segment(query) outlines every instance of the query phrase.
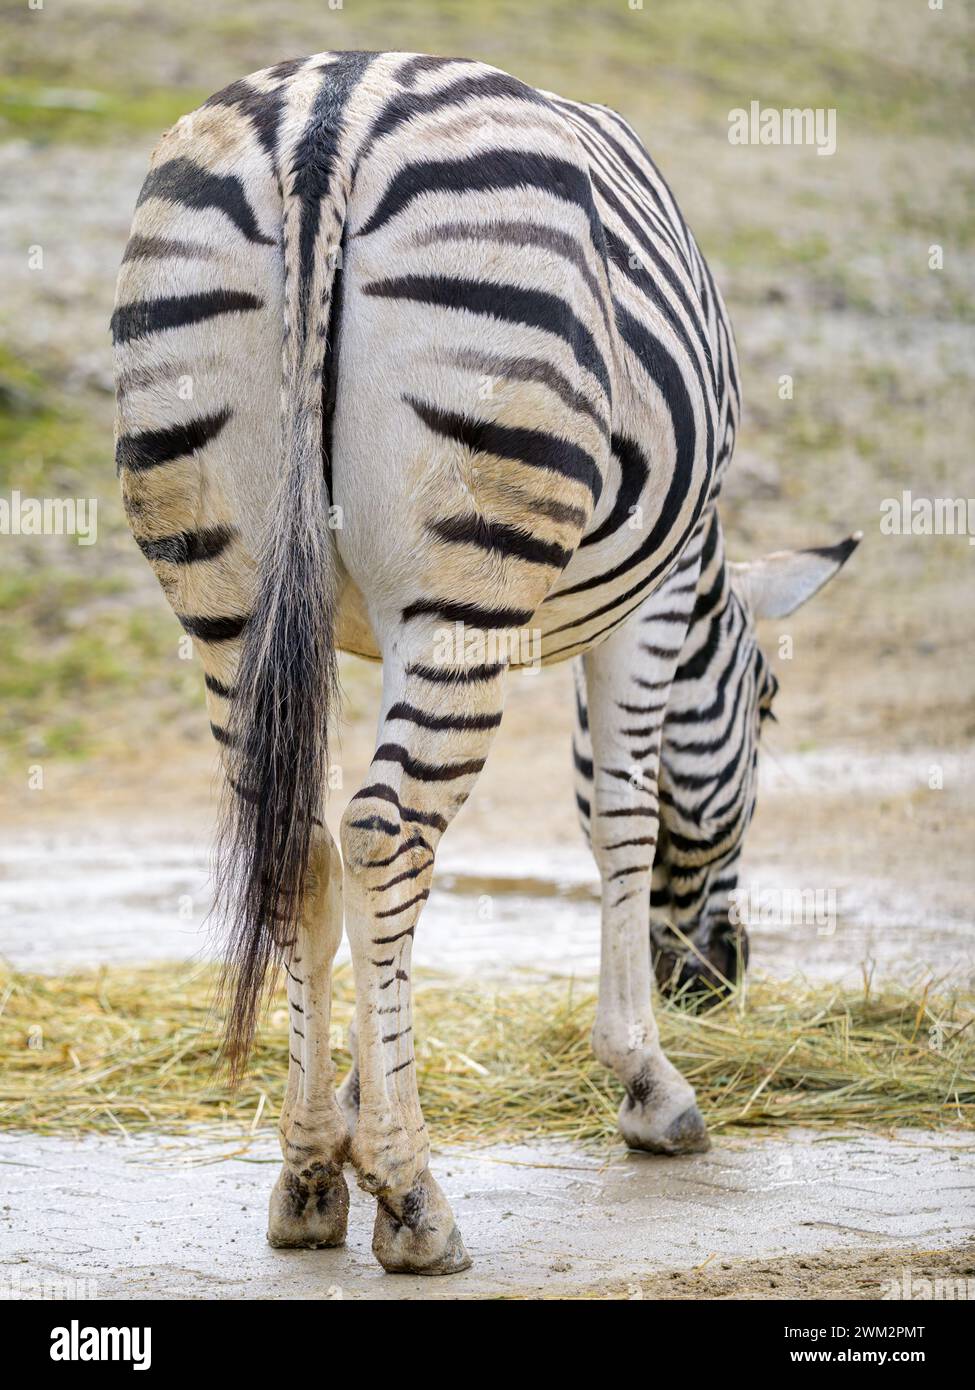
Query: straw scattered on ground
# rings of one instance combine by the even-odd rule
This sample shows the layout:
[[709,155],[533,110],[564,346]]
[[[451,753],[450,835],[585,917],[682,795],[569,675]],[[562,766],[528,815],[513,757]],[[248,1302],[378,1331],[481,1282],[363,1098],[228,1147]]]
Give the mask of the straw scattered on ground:
[[[284,994],[276,995],[259,1037],[246,1081],[233,1093],[218,1067],[219,1018],[213,1011],[214,974],[211,967],[155,966],[57,976],[0,972],[0,1128],[64,1135],[150,1131],[181,1133],[203,1126],[254,1134],[275,1124],[289,1064]],[[665,1051],[694,1084],[713,1132],[736,1132],[801,1124],[828,1128],[975,1127],[975,997],[935,991],[934,986],[842,988],[758,979],[733,999],[702,1015],[671,1007],[658,1010]],[[418,1073],[424,1107],[435,1142],[468,1144],[558,1137],[580,1141],[614,1141],[621,1087],[592,1057],[588,1041],[595,1006],[591,986],[561,982],[488,989],[468,987],[422,978],[417,1000]],[[338,972],[333,1018],[334,1054],[340,1073],[350,1064],[344,1041],[353,1006],[349,974]]]

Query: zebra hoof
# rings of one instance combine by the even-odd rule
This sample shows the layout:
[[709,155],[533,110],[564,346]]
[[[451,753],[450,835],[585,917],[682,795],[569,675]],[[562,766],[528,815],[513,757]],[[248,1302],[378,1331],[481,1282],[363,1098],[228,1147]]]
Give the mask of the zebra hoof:
[[[310,1168],[297,1173],[285,1167],[280,1174],[270,1197],[267,1241],[275,1249],[319,1249],[340,1246],[345,1243],[349,1208],[349,1191],[342,1171],[318,1173]],[[320,1170],[326,1165],[314,1165]]]
[[401,1199],[379,1198],[372,1245],[373,1252],[387,1273],[407,1273],[428,1276],[448,1275],[465,1271],[472,1263],[448,1203],[427,1169],[417,1179],[410,1191]]
[[619,1115],[619,1127],[625,1142],[630,1149],[666,1156],[680,1156],[707,1152],[710,1148],[710,1140],[704,1119],[696,1104],[690,1105],[662,1129],[653,1117],[647,1117],[625,1100]]

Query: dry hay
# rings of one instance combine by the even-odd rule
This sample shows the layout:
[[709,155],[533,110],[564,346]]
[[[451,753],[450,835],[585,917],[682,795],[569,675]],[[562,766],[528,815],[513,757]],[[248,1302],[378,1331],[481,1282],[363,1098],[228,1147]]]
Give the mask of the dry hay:
[[[922,986],[845,988],[758,978],[725,1003],[700,1014],[672,1006],[657,1008],[666,1053],[691,1081],[713,1132],[736,1132],[801,1124],[830,1128],[975,1127],[975,999]],[[218,1066],[220,1019],[213,1009],[214,971],[210,966],[156,965],[56,976],[0,972],[0,1127],[63,1135],[113,1131],[182,1133],[205,1125],[229,1132],[255,1132],[274,1123],[289,1066],[284,993],[277,992],[258,1039],[246,1080],[233,1092]],[[564,1138],[579,1141],[613,1141],[621,1088],[593,1058],[588,1043],[595,1003],[591,985],[563,982],[484,988],[422,976],[415,1003],[420,1093],[432,1135],[438,1143]],[[353,1005],[349,973],[337,972],[333,1017],[334,1055],[340,1074],[350,1063],[344,1040]]]

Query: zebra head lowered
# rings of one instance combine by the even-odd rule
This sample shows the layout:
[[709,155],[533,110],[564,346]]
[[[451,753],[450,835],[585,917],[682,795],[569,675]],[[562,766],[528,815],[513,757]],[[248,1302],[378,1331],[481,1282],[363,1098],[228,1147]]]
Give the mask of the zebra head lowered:
[[702,564],[695,605],[669,695],[664,719],[659,774],[660,823],[651,894],[651,943],[656,977],[663,992],[703,1002],[728,991],[741,977],[748,962],[748,932],[734,903],[744,837],[756,805],[758,755],[762,723],[771,718],[778,681],[757,638],[759,620],[787,618],[835,576],[860,542],[860,532],[835,545],[774,553],[754,563],[725,564],[719,539],[710,562]]

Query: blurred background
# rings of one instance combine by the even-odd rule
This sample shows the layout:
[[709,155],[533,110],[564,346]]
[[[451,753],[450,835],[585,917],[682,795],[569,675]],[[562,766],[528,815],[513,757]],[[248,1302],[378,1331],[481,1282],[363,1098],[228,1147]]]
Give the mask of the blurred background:
[[[481,58],[543,88],[618,108],[634,125],[674,190],[724,293],[737,333],[746,410],[723,512],[735,560],[786,546],[830,543],[859,527],[866,539],[842,577],[787,625],[793,654],[780,658],[781,623],[763,634],[782,683],[750,861],[802,884],[848,885],[869,932],[926,924],[930,937],[968,925],[972,834],[974,550],[963,536],[882,535],[882,500],[902,495],[962,498],[975,493],[972,459],[975,292],[970,8],[953,0],[936,9],[923,0],[710,0],[588,0],[584,4],[379,0],[211,0],[207,1],[70,0],[6,13],[0,104],[3,308],[0,323],[0,498],[98,498],[98,542],[81,547],[72,536],[0,536],[0,731],[5,813],[12,832],[143,823],[180,830],[186,817],[208,817],[213,759],[198,664],[181,658],[179,629],[125,527],[113,472],[110,319],[117,267],[150,150],[165,126],[233,79],[287,57],[334,48],[397,49]],[[480,788],[449,837],[458,844],[536,845],[579,856],[571,789],[569,671],[513,680],[505,723]],[[837,152],[824,158],[812,147],[730,145],[728,113],[755,100],[767,107],[836,108]],[[368,764],[375,718],[376,670],[344,660],[343,802]]]

